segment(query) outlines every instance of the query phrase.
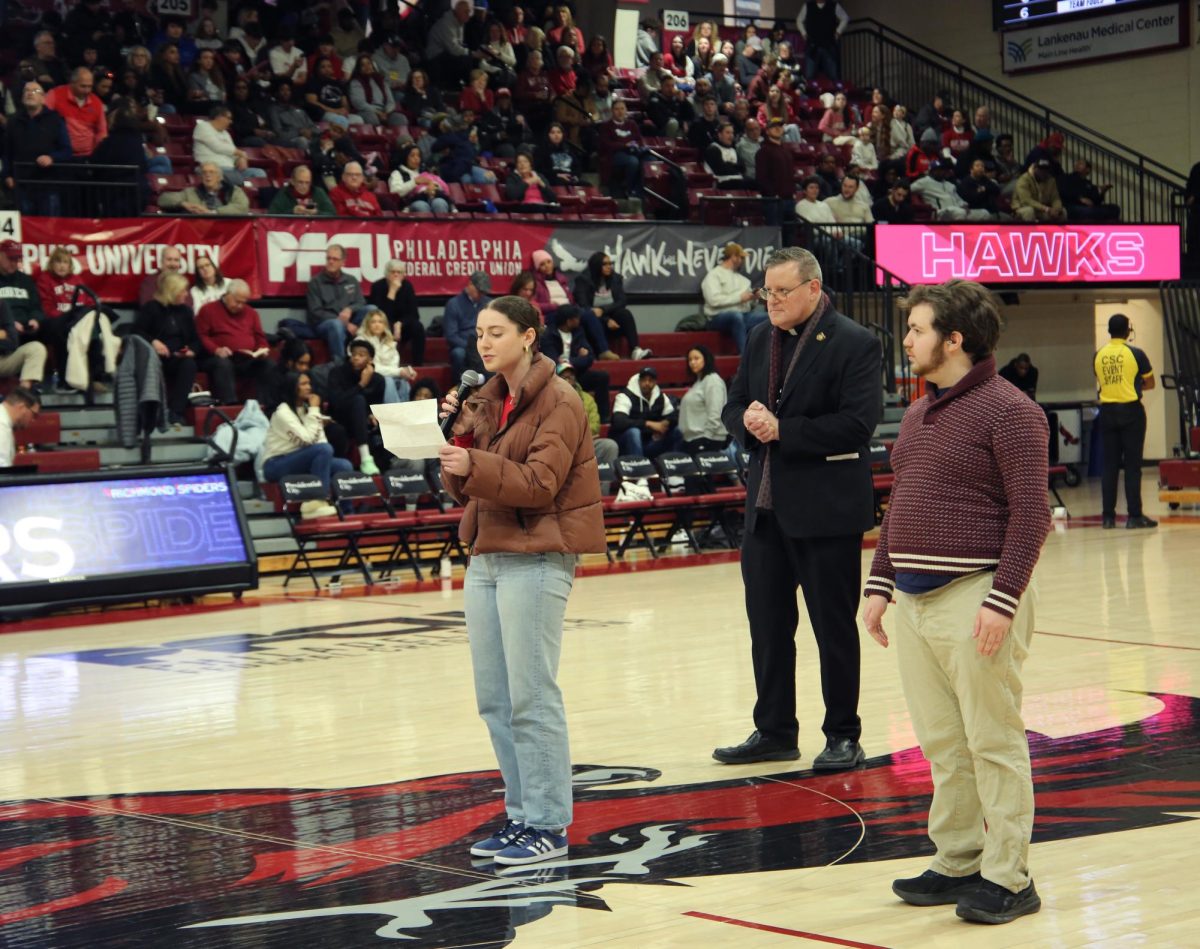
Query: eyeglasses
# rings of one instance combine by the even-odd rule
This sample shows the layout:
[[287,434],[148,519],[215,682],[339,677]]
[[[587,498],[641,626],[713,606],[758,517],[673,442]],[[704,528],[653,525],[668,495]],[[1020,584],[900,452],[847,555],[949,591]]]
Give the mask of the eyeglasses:
[[754,295],[761,301],[768,302],[773,299],[777,300],[781,302],[785,300],[795,291],[805,285],[802,283],[789,288],[778,290],[774,290],[764,287],[754,291]]

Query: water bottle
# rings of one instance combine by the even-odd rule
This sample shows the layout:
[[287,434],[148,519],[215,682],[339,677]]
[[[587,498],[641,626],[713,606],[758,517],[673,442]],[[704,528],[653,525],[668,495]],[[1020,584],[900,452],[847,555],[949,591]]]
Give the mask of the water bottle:
[[451,558],[448,556],[442,556],[439,567],[439,577],[444,581],[451,580],[453,567]]
[[328,588],[330,596],[340,596],[342,589],[340,574],[334,574],[329,581]]

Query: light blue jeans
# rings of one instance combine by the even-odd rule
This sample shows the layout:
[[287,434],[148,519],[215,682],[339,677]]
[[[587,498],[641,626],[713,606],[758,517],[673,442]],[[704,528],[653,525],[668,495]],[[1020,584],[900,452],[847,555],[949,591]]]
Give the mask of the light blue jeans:
[[736,349],[739,354],[743,352],[750,329],[769,318],[765,310],[737,311],[730,311],[719,312],[710,319],[709,326],[732,337]]
[[562,642],[565,607],[572,587],[577,559],[575,554],[547,553],[536,554],[496,553],[472,556],[464,584],[464,601],[478,709],[488,728],[505,787],[507,817],[539,829],[557,830],[570,824],[572,814],[571,769],[565,709],[556,679]]

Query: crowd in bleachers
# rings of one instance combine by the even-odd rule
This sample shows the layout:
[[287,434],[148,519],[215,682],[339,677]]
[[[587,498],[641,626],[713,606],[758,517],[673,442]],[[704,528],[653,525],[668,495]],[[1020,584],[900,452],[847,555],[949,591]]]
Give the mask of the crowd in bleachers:
[[[747,198],[737,217],[785,226],[784,239],[869,251],[870,224],[931,220],[1112,220],[1121,213],[1090,180],[1086,161],[1064,170],[1062,135],[1053,133],[1018,160],[1012,136],[994,129],[986,107],[954,106],[944,93],[910,111],[881,90],[840,81],[841,7],[827,20],[732,28],[706,21],[669,38],[651,18],[640,24],[636,69],[616,69],[605,36],[585,37],[574,21],[574,3],[529,8],[509,3],[426,5],[412,15],[378,14],[367,29],[351,9],[322,5],[235,3],[225,36],[207,6],[194,24],[87,0],[9,46],[24,56],[3,66],[5,194],[25,213],[61,212],[63,187],[37,188],[67,165],[85,162],[136,167],[140,187],[129,205],[111,200],[106,211],[355,216],[517,213],[562,218],[650,215],[696,217],[705,197]],[[474,351],[474,320],[490,295],[509,292],[534,301],[546,320],[542,344],[593,409],[600,455],[722,448],[729,440],[719,423],[724,381],[734,366],[702,345],[671,347],[679,364],[660,389],[661,360],[652,365],[612,258],[598,251],[574,282],[541,250],[508,288],[493,288],[487,273],[475,273],[445,306],[433,356],[403,261],[395,260],[369,289],[342,270],[346,251],[335,243],[307,289],[305,321],[283,321],[278,338],[268,339],[242,280],[227,280],[207,257],[186,278],[180,253],[169,250],[143,285],[133,331],[161,357],[165,421],[182,425],[191,416],[190,392],[203,386],[222,405],[254,397],[269,411],[284,411],[269,440],[273,471],[294,472],[300,458],[328,478],[328,456],[372,474],[390,464],[367,405],[437,396],[467,368],[482,368]],[[19,270],[20,247],[0,252],[0,290],[6,295],[0,344],[5,374],[36,390],[67,362],[67,317],[78,282],[66,251],[51,253],[35,282]],[[765,311],[744,275],[742,248],[730,243],[701,286],[701,328],[720,331],[736,353]],[[106,388],[105,373],[97,367],[90,385]]]

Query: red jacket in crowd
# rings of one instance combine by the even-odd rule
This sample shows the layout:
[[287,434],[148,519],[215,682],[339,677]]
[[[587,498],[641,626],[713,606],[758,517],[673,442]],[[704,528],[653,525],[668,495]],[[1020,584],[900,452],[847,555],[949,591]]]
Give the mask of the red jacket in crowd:
[[52,319],[69,311],[76,287],[82,285],[82,281],[72,275],[61,278],[46,269],[36,275],[35,281],[41,300],[43,312]]
[[224,297],[204,305],[194,319],[197,334],[205,350],[212,355],[221,347],[226,347],[234,351],[256,351],[269,345],[256,310],[247,304],[240,312],[235,314],[228,309]]
[[365,188],[351,189],[344,184],[340,184],[329,193],[336,212],[339,216],[366,217],[378,216],[383,212],[376,196]]

